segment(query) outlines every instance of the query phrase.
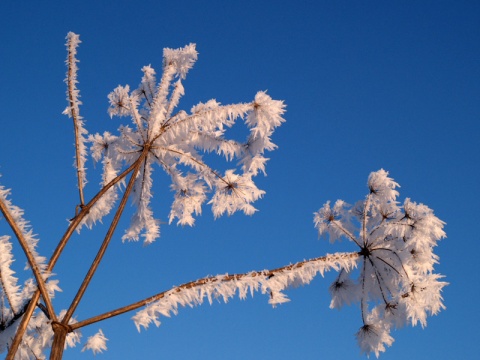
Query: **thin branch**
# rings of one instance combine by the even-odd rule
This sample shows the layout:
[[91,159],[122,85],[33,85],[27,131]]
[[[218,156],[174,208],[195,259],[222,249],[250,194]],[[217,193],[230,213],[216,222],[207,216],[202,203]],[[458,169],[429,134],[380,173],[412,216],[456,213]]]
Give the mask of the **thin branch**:
[[166,124],[171,118],[170,116],[173,111],[173,110],[176,105],[172,105],[174,100],[178,103],[180,99],[181,95],[179,95],[180,91],[183,87],[182,86],[180,78],[177,82],[168,102],[168,104],[166,112],[165,117],[168,120],[164,123]]
[[69,38],[68,55],[67,61],[68,65],[67,80],[68,92],[69,108],[73,121],[75,137],[75,145],[76,161],[77,177],[80,201],[80,205],[84,207],[83,182],[82,178],[86,175],[82,174],[83,165],[81,160],[80,147],[80,139],[79,126],[78,124],[80,120],[79,115],[76,110],[76,107],[78,100],[74,92],[79,90],[75,90],[75,80],[76,76],[75,65],[76,60],[75,55],[75,45],[72,44],[71,38]]
[[108,231],[100,248],[75,297],[62,320],[62,325],[67,325],[82,298],[102,259],[110,242],[124,209],[131,192],[135,183],[138,172],[142,162],[146,157],[149,149],[145,148],[140,157],[138,162],[133,171],[126,189]]
[[162,150],[169,151],[187,158],[192,161],[205,168],[221,181],[223,181],[228,187],[229,183],[224,178],[206,164],[190,155],[188,155],[178,150],[163,147],[158,149]]
[[15,221],[13,217],[5,203],[0,198],[0,210],[7,222],[10,226],[15,234],[26,256],[35,278],[37,283],[38,288],[44,300],[51,318],[56,320],[56,316],[49,296],[46,287],[45,281],[26,240],[23,234],[18,225]]
[[400,257],[397,252],[391,249],[385,248],[373,248],[375,249],[371,249],[371,251],[375,251],[380,250],[392,252],[397,258],[408,280],[409,278],[409,276],[406,270]]
[[365,202],[363,212],[363,221],[362,225],[363,229],[362,233],[363,239],[363,244],[365,248],[367,244],[366,228],[367,224],[367,209],[370,204],[370,199],[371,195],[369,193]]
[[382,262],[397,273],[397,274],[401,276],[400,272],[392,265],[385,260],[380,257],[376,256],[374,257]]
[[360,243],[357,240],[354,235],[347,231],[338,221],[334,220],[329,223],[336,225],[337,228],[339,229],[350,239],[361,248],[362,247]]
[[[161,107],[161,105],[167,101],[167,97],[169,92],[169,88],[175,72],[173,64],[169,64],[164,67],[162,76],[157,88],[155,95],[152,102],[152,107],[150,113],[149,119],[149,123],[153,120],[154,124],[156,122],[155,117],[159,116],[158,112]],[[156,138],[152,132],[154,131],[149,127],[147,136],[149,139]],[[162,115],[163,119],[162,118],[161,123],[165,123],[165,108]],[[160,129],[160,134],[162,133],[163,125]]]
[[388,287],[383,279],[383,278],[373,261],[369,255],[368,259],[374,270],[375,276],[378,282],[380,291],[385,304],[388,304],[388,302],[385,296],[384,291],[382,287],[382,280],[387,290],[391,293],[390,289]]
[[361,306],[361,315],[363,324],[366,325],[365,312],[365,277],[366,267],[366,263],[367,262],[363,261],[363,267],[361,275],[362,281],[362,287]]
[[[159,133],[152,138],[152,144],[156,140],[171,127],[180,125],[190,120],[194,121],[197,117],[205,115],[209,113],[216,113],[219,109],[238,106],[246,106],[246,107],[250,106],[253,108],[247,110],[253,110],[254,102],[245,104],[235,104],[220,106],[214,109],[210,109],[198,112],[199,113],[192,114],[178,121],[174,121],[179,114],[178,113],[166,120],[162,126]],[[246,113],[246,111],[243,112]]]
[[162,147],[161,150],[171,151],[172,152],[178,154],[187,158],[201,166],[205,167],[210,172],[216,177],[220,180],[226,185],[226,189],[231,189],[235,194],[237,196],[241,199],[247,202],[243,197],[238,194],[238,190],[234,187],[232,189],[231,184],[232,183],[228,181],[214,170],[207,165],[206,164],[190,155],[188,155],[180,151],[168,148],[166,148]]
[[[232,140],[228,140],[224,138],[220,137],[216,137],[202,131],[191,131],[188,133],[193,134],[195,134],[200,137],[200,136],[206,138],[212,142],[216,142],[217,143],[216,148],[217,146],[217,154],[220,154],[219,147],[220,149],[220,143],[233,145],[241,150],[241,154],[246,152],[246,148],[248,147],[248,143],[241,143],[238,141]],[[228,158],[225,154],[227,161],[232,161],[234,156],[231,155],[230,154]],[[213,149],[211,150],[206,150],[209,152],[214,151]]]
[[303,261],[293,264],[271,270],[256,271],[247,273],[222,276],[221,278],[217,276],[211,277],[207,277],[186,283],[142,300],[132,304],[116,309],[70,325],[70,331],[73,331],[91,324],[129,312],[140,308],[163,298],[172,292],[178,293],[186,289],[190,289],[204,285],[208,283],[236,281],[248,276],[253,277],[261,277],[270,278],[280,273],[303,267],[307,264],[315,262],[323,262],[348,259],[353,260],[357,259],[360,253],[354,252],[350,253],[342,253],[320,257]]
[[[132,164],[132,165],[102,188],[92,199],[92,200],[81,209],[80,213],[71,220],[70,224],[51,257],[47,266],[46,271],[51,272],[72,235],[75,230],[90,210],[107,191],[125,178],[138,164],[138,160]],[[21,322],[18,327],[6,358],[6,360],[13,360],[27,328],[28,323],[32,316],[40,296],[40,292],[38,289],[33,295],[31,300],[15,320],[22,318]],[[15,322],[14,320],[10,326]]]
[[129,103],[131,116],[132,116],[137,126],[138,130],[138,131],[140,134],[144,143],[148,140],[145,138],[144,129],[140,120],[138,112],[136,106],[135,108],[131,98],[130,96],[129,99]]
[[139,201],[142,202],[145,190],[146,174],[148,157],[146,156],[145,155],[142,166],[143,168],[143,170],[141,176],[142,176],[141,187],[139,197]]
[[382,221],[382,222],[371,230],[369,236],[373,235],[373,233],[379,229],[384,226],[400,225],[401,226],[411,226],[415,224],[411,224],[404,222],[400,222],[405,218],[403,218],[396,222],[384,222],[383,218]]

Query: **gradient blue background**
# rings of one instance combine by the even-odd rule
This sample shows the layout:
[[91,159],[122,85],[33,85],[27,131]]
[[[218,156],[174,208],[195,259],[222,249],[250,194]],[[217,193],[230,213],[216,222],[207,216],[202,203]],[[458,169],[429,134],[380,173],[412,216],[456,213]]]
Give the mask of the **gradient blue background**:
[[[313,213],[326,201],[340,198],[351,203],[365,197],[367,174],[384,167],[401,185],[400,195],[428,205],[445,222],[448,236],[436,249],[442,260],[437,269],[451,284],[443,291],[447,310],[429,320],[428,328],[408,328],[393,332],[396,341],[381,359],[477,359],[480,316],[478,268],[480,233],[478,229],[480,104],[480,3],[476,1],[124,1],[7,1],[0,2],[0,162],[1,184],[13,189],[13,202],[24,209],[41,241],[40,252],[51,254],[78,202],[73,161],[73,132],[70,119],[60,114],[65,107],[65,36],[70,30],[81,35],[79,85],[84,106],[80,107],[90,133],[116,130],[120,121],[107,117],[107,94],[120,83],[136,87],[141,77],[140,67],[149,63],[160,73],[163,47],[176,48],[194,41],[200,57],[184,84],[187,93],[179,107],[188,110],[194,104],[214,98],[225,104],[252,100],[257,90],[267,90],[274,99],[283,99],[288,106],[287,121],[273,136],[280,149],[270,154],[267,178],[259,178],[258,183],[267,193],[253,218],[239,215],[214,220],[207,206],[193,229],[163,225],[161,240],[146,248],[136,243],[121,244],[120,237],[130,218],[126,216],[77,314],[78,320],[118,307],[179,284],[208,275],[271,268],[337,251],[356,250],[345,243],[334,245],[318,240],[312,221]],[[109,339],[109,350],[97,359],[361,359],[354,335],[362,323],[357,305],[340,311],[329,310],[328,286],[334,277],[330,273],[326,279],[317,278],[310,286],[287,291],[292,301],[272,310],[266,296],[256,295],[253,299],[180,310],[179,315],[139,334],[127,314],[83,330],[84,340],[101,328]],[[85,273],[106,230],[103,225],[72,239],[56,269],[63,291],[54,302],[57,309],[67,307]],[[166,221],[171,200],[167,178],[156,168],[154,209],[156,216]],[[101,177],[89,162],[87,198],[94,194]],[[78,348],[65,352],[65,359],[94,358]],[[20,273],[25,260],[17,253],[17,269]],[[4,221],[0,222],[1,233],[10,233]]]

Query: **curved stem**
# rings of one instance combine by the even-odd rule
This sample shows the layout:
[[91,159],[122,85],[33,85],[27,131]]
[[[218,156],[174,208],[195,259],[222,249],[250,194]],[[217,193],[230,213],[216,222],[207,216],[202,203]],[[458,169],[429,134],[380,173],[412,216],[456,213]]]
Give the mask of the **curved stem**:
[[253,277],[261,277],[270,278],[276,275],[276,274],[300,268],[310,263],[317,262],[330,262],[346,260],[350,260],[354,261],[359,258],[359,253],[355,252],[350,253],[344,253],[329,255],[312,259],[299,262],[271,270],[255,271],[247,273],[227,275],[220,277],[219,276],[207,277],[186,283],[168,290],[123,307],[104,313],[68,326],[72,331],[103,320],[135,310],[161,299],[173,292],[177,293],[186,289],[190,289],[204,285],[208,283],[236,281],[248,276]]

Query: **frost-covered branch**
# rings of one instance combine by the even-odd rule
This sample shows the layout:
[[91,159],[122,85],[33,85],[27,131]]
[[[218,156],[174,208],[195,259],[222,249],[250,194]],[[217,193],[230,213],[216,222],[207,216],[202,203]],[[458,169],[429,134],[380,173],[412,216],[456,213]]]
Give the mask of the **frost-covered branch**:
[[[114,186],[123,180],[127,175],[131,173],[137,164],[138,163],[134,163],[102,188],[81,210],[71,221],[66,231],[59,242],[50,259],[46,268],[46,272],[51,272],[56,264],[73,233],[79,226],[90,211],[105,194]],[[21,321],[10,345],[6,360],[13,360],[22,340],[22,338],[27,330],[29,322],[33,314],[40,296],[40,291],[36,290],[32,295],[31,299],[28,306],[24,307],[22,311],[19,315],[24,315],[15,317],[11,322],[9,326],[10,327],[14,326],[16,320],[22,319]]]
[[[8,224],[12,229],[20,244],[27,258],[30,267],[36,280],[38,288],[47,307],[49,316],[53,319],[56,319],[55,313],[51,301],[52,294],[49,293],[46,282],[49,273],[45,271],[45,258],[38,255],[38,254],[35,248],[38,241],[30,228],[28,222],[23,219],[23,211],[19,208],[11,204],[10,200],[6,197],[9,191],[0,186],[0,210]],[[12,289],[16,288],[12,278],[5,284],[14,285]],[[2,275],[7,275],[8,273],[5,268]],[[59,289],[55,287],[56,283],[55,282],[53,289]]]
[[76,295],[62,320],[62,324],[67,325],[85,292],[102,259],[114,233],[134,185],[138,173],[141,165],[142,159],[147,155],[144,153],[133,170],[130,180],[125,190],[124,194],[102,244],[95,258]]
[[[171,188],[176,192],[170,215],[170,222],[177,218],[180,225],[194,225],[194,215],[201,213],[202,204],[207,200],[207,193],[210,189],[213,193],[209,202],[215,217],[240,211],[250,215],[256,211],[252,204],[265,193],[254,185],[253,179],[259,172],[266,173],[265,166],[268,159],[264,157],[265,151],[273,151],[277,146],[270,140],[274,130],[284,122],[285,107],[282,101],[274,100],[264,92],[258,92],[253,102],[227,105],[222,105],[215,100],[193,106],[190,114],[182,110],[171,116],[185,90],[181,82],[196,61],[197,55],[194,43],[183,48],[164,50],[163,74],[159,83],[155,88],[155,72],[150,66],[142,68],[144,74],[139,88],[131,92],[129,86],[119,86],[109,95],[110,105],[109,116],[131,117],[133,127],[123,126],[119,128],[120,135],[113,140],[109,133],[94,135],[92,149],[97,161],[102,153],[100,144],[108,144],[109,158],[130,165],[147,147],[148,153],[135,187],[133,202],[137,210],[123,239],[136,241],[143,236],[145,245],[155,241],[160,235],[159,221],[154,218],[151,203],[152,176],[154,165],[158,165],[170,175],[172,180]],[[225,170],[225,176],[221,176],[219,171],[206,164],[201,153],[215,152],[230,163],[237,159],[237,168]],[[243,120],[250,133],[245,143],[226,139],[227,130],[239,119]],[[193,189],[185,189],[185,184],[193,185]],[[182,175],[186,169],[188,175]],[[110,209],[110,205],[103,208]]]
[[211,305],[213,299],[221,298],[226,302],[237,294],[241,299],[245,299],[248,293],[252,294],[257,291],[270,296],[269,303],[274,305],[289,301],[282,291],[292,286],[308,285],[318,273],[323,276],[325,271],[342,269],[349,271],[355,268],[359,257],[359,253],[337,253],[317,258],[303,261],[272,270],[254,271],[243,274],[227,274],[204,278],[186,283],[155,295],[135,303],[76,323],[70,327],[74,330],[128,312],[147,306],[133,317],[136,325],[140,331],[140,326],[147,328],[151,321],[160,326],[158,319],[159,314],[168,317],[172,314],[176,314],[179,306],[192,306],[201,305],[206,298]]
[[79,107],[82,103],[79,99],[79,91],[76,86],[77,82],[77,73],[78,69],[77,64],[78,61],[76,57],[77,52],[77,48],[80,43],[79,35],[69,32],[67,36],[67,41],[66,45],[68,54],[66,62],[68,69],[65,81],[67,85],[67,100],[69,105],[67,107],[64,111],[64,113],[73,119],[75,138],[75,166],[77,170],[78,187],[80,199],[80,207],[84,206],[84,198],[83,189],[86,183],[86,170],[85,165],[87,154],[86,137],[88,133],[84,126],[83,118],[80,115]]
[[75,296],[71,304],[60,323],[56,323],[56,326],[53,328],[54,332],[52,347],[51,359],[61,359],[63,354],[65,339],[71,328],[69,325],[71,319],[85,292],[101,262],[114,233],[129,197],[133,189],[137,175],[141,166],[143,158],[147,155],[145,151],[139,158],[137,164],[133,170],[128,184],[125,190],[124,194],[100,248]]

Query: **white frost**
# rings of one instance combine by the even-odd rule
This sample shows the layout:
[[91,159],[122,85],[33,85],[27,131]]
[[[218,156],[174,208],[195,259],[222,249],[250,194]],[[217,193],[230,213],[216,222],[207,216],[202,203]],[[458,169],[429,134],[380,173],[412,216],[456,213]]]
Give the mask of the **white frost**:
[[99,330],[95,335],[88,337],[88,338],[83,348],[82,347],[82,352],[86,350],[91,350],[95,356],[97,353],[101,353],[106,350],[107,350],[106,341],[108,340],[101,329],[99,329]]

